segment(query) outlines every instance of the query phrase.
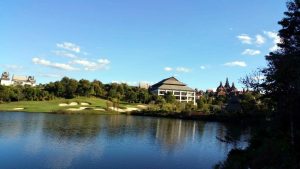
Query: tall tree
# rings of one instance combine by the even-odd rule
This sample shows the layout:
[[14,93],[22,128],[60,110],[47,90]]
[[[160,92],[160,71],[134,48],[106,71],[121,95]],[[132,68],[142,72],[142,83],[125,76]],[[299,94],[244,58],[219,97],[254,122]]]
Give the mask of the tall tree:
[[290,138],[292,143],[300,142],[299,138],[300,116],[299,110],[300,110],[299,104],[300,96],[300,1],[297,0],[287,2],[288,11],[284,13],[285,16],[279,23],[282,27],[278,35],[280,39],[279,48],[278,50],[269,54],[266,58],[268,62],[268,67],[262,71],[266,77],[266,81],[262,83],[262,86],[268,96],[274,100],[275,114],[278,119],[279,119],[282,129],[288,129],[290,133]]
[[77,93],[81,96],[89,96],[90,92],[90,90],[91,86],[89,81],[84,79],[80,79],[82,80],[79,80],[77,91]]
[[96,80],[95,80],[91,83],[91,87],[93,91],[95,96],[99,97],[103,97],[105,96],[106,92],[103,85],[100,81]]
[[[61,81],[57,83],[57,85],[59,88],[58,92],[59,91],[63,91],[63,93],[61,93],[63,97],[68,98],[73,98],[75,97],[78,86],[78,81],[74,79],[71,79],[67,77],[63,77]],[[60,92],[59,93],[60,95]]]

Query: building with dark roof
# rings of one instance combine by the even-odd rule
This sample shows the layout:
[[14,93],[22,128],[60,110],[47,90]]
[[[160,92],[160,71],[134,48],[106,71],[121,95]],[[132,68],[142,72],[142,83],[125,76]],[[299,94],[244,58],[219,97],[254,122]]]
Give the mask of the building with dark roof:
[[185,84],[181,82],[177,79],[175,77],[171,77],[162,80],[159,82],[155,84],[150,87],[150,91],[154,94],[156,94],[160,96],[162,96],[169,92],[173,94],[177,100],[180,102],[194,102],[192,103],[196,104],[196,94],[195,90],[189,87]]
[[226,80],[224,87],[221,81],[220,84],[217,88],[216,93],[219,97],[220,95],[224,96],[229,94],[233,94],[235,95],[239,92],[235,86],[233,82],[231,87],[229,84],[229,81],[227,77]]

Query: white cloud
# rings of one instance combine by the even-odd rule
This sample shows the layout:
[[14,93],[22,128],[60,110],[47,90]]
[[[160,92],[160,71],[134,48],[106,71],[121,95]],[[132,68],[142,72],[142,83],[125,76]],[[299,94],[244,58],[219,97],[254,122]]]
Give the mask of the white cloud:
[[260,50],[246,49],[241,53],[244,55],[251,55],[251,56],[255,55],[259,55],[261,53]]
[[236,37],[243,43],[246,44],[252,44],[252,38],[246,34],[242,34]]
[[277,32],[265,31],[264,30],[264,34],[266,34],[269,38],[273,40],[273,46],[270,48],[268,49],[271,51],[275,51],[279,49],[278,45],[276,44],[280,43],[280,37],[279,37]]
[[228,62],[223,65],[226,66],[233,67],[237,66],[241,67],[245,67],[248,65],[243,61],[235,61],[231,62]]
[[173,68],[169,67],[165,67],[164,70],[169,72],[173,70]]
[[268,49],[272,52],[277,51],[279,49],[281,49],[276,45],[278,44],[274,45],[270,48]]
[[100,59],[99,58],[98,63],[107,65],[108,64],[111,62],[107,59]]
[[96,61],[89,61],[85,59],[76,59],[78,60],[74,60],[73,63],[76,64],[82,65],[84,68],[84,70],[91,71],[103,69],[108,69],[108,64],[109,66],[110,62],[108,59],[100,59]]
[[206,69],[206,66],[202,66],[204,65],[200,66],[200,70],[201,68],[202,70]]
[[75,70],[77,69],[68,64],[60,63],[54,63],[50,61],[43,59],[35,57],[35,58],[32,59],[32,62],[35,64],[37,64],[45,66],[59,69],[63,70],[72,71],[70,70]]
[[39,76],[49,78],[62,78],[63,76],[64,75],[56,74],[46,73],[42,73],[40,74],[39,75]]
[[265,43],[265,39],[262,35],[258,34],[257,36],[256,34],[256,39],[255,43],[258,45],[261,45]]
[[53,52],[55,55],[69,58],[77,58],[77,56],[73,54],[66,51],[53,51]]
[[[236,37],[243,43],[246,44],[252,44],[261,45],[266,43],[266,39],[263,35],[259,34],[256,35],[255,38],[251,38],[248,34],[242,34]],[[279,49],[278,45],[277,44],[281,42],[280,37],[279,37],[277,32],[267,31],[263,31],[264,35],[268,37],[268,38],[272,40],[273,46],[270,48],[268,49],[271,51],[275,51]]]
[[91,62],[87,60],[76,60],[72,61],[76,64],[77,64],[88,67],[93,67],[97,65],[97,63],[95,62]]
[[11,64],[13,65],[3,65],[3,66],[6,70],[10,70],[15,71],[24,69],[23,68],[23,66],[17,65]]
[[187,73],[191,71],[191,69],[184,67],[179,67],[175,68],[169,67],[165,67],[164,70],[168,72],[174,71],[178,72],[182,72]]
[[178,72],[182,72],[187,73],[191,71],[189,68],[181,67],[177,67],[176,70]]
[[60,44],[59,43],[55,45],[57,45],[57,47],[71,51],[78,53],[80,52],[80,47],[77,45],[73,43],[69,42],[64,42]]

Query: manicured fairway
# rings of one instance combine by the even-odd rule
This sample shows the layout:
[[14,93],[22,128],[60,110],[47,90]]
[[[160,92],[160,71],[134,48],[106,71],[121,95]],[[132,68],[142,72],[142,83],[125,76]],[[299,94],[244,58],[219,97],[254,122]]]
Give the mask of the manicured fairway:
[[[16,102],[4,103],[0,104],[0,111],[13,111],[34,112],[49,112],[62,111],[67,110],[71,108],[79,108],[83,106],[92,109],[106,109],[106,106],[107,100],[97,98],[93,98],[79,97],[78,98],[70,99],[57,99],[49,101],[24,101]],[[124,108],[129,107],[134,107],[134,105],[128,104],[120,103],[120,107]],[[76,102],[79,105],[58,106],[61,104],[68,104],[72,103]],[[80,105],[83,104],[85,105]]]

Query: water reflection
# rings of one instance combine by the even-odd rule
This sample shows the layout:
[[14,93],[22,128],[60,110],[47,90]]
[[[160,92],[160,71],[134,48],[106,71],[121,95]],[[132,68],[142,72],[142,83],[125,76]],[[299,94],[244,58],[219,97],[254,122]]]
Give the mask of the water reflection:
[[[0,148],[1,152],[6,152],[12,156],[4,155],[0,152],[0,158],[6,158],[7,162],[1,165],[10,168],[16,168],[27,165],[30,168],[98,168],[102,166],[104,168],[143,168],[146,166],[156,168],[182,168],[177,163],[178,159],[185,164],[184,166],[190,168],[208,168],[224,158],[229,151],[234,147],[245,147],[249,129],[241,130],[235,126],[226,125],[219,123],[207,123],[203,122],[156,118],[141,117],[114,115],[109,116],[93,115],[62,115],[35,113],[0,113]],[[114,162],[124,163],[128,166],[122,167]],[[8,163],[18,159],[21,164]],[[169,155],[165,158],[159,155],[165,153]],[[203,158],[211,161],[203,163]],[[128,162],[136,164],[132,166]],[[227,142],[222,140],[230,140]]]
[[43,124],[42,127],[43,131],[47,136],[60,140],[73,140],[77,141],[96,138],[100,133],[101,131],[101,120],[99,116],[81,116],[75,115],[71,117],[70,116],[62,115],[50,115],[47,119],[43,120]]

